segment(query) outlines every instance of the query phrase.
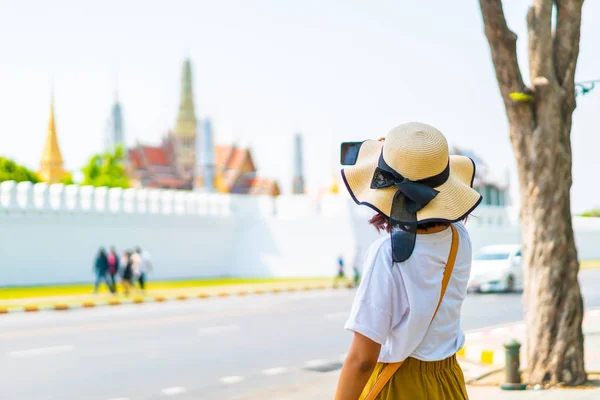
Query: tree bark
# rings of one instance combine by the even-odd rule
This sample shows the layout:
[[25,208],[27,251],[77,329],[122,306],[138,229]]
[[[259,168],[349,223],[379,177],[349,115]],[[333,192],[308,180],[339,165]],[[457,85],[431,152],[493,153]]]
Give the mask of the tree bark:
[[[527,331],[527,348],[528,380],[533,383],[564,383],[575,386],[586,380],[582,326],[583,302],[577,278],[579,267],[573,232],[570,205],[570,190],[572,183],[572,157],[570,139],[572,114],[576,106],[574,76],[579,50],[582,0],[533,0],[527,16],[529,68],[533,100],[528,102],[513,101],[508,94],[525,90],[516,54],[516,36],[507,26],[500,0],[480,0],[480,4],[485,30],[508,119],[511,140],[517,163],[520,190],[523,255],[525,274],[524,306]],[[556,27],[552,32],[552,7],[556,7]]]

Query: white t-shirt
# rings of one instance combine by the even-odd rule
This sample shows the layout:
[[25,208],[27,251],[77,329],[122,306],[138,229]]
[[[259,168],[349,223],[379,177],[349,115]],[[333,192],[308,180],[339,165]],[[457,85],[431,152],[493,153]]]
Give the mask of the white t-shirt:
[[435,318],[429,326],[439,300],[443,275],[450,250],[452,235],[451,228],[435,233],[417,235],[414,251],[409,259],[401,263],[392,263],[391,240],[389,235],[374,242],[367,252],[361,281],[345,328],[361,334],[382,345],[378,361],[386,363],[404,361],[408,356],[424,361],[433,361],[442,360],[455,354],[464,344],[464,335],[460,326],[461,307],[466,295],[472,256],[470,237],[463,223],[459,222],[454,224],[459,235],[459,245],[453,272],[441,305]]

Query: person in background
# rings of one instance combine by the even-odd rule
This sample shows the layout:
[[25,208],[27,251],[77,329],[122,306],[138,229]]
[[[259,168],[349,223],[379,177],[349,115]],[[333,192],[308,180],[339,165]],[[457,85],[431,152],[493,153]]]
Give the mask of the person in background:
[[101,281],[104,281],[107,285],[111,293],[114,293],[114,289],[110,282],[108,278],[108,261],[107,254],[104,248],[100,248],[94,264],[94,269],[96,277],[94,288],[94,293],[98,293],[98,291]]
[[340,255],[338,259],[338,273],[337,277],[341,279],[342,279],[345,277],[344,266],[344,262],[342,256]]
[[353,265],[354,279],[354,286],[356,287],[359,285],[360,281],[360,275],[359,264],[360,266],[362,260],[361,257],[361,253],[357,251],[355,256]]
[[114,246],[113,246],[108,254],[107,258],[108,264],[108,274],[110,278],[111,283],[115,293],[117,292],[116,281],[116,276],[119,270],[120,262],[118,255]]
[[149,253],[138,246],[132,256],[134,273],[142,291],[145,291],[147,275],[152,269],[152,264],[151,257]]
[[123,253],[120,261],[123,286],[125,296],[128,296],[131,290],[133,277],[134,275],[133,270],[132,253],[127,251]]
[[360,273],[358,268],[356,265],[353,267],[354,275],[354,285],[355,287],[359,285],[360,279]]
[[338,285],[337,284],[340,280],[344,281],[345,278],[344,263],[343,257],[340,255],[338,258],[337,262],[338,268],[337,274],[334,281],[334,285]]

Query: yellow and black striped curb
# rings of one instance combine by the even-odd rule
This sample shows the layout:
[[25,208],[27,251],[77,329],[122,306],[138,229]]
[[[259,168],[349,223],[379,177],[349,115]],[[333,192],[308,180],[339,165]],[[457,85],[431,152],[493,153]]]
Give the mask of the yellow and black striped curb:
[[467,344],[461,349],[457,353],[457,357],[470,361],[488,365],[500,366],[504,365],[505,358],[505,354],[504,350],[500,349],[492,350],[477,346],[471,346]]
[[[487,365],[500,366],[504,366],[506,357],[505,350],[500,342],[511,337],[525,337],[525,325],[523,321],[512,323],[494,327],[490,327],[483,330],[474,331],[467,333],[465,346],[457,352],[457,357],[469,361]],[[600,308],[588,310],[584,313],[583,321],[584,327],[589,323],[596,325],[600,325]],[[491,341],[495,344],[477,345],[476,343],[481,342],[482,337],[484,341]],[[522,353],[524,348],[521,348]]]
[[353,284],[349,283],[344,285],[307,285],[295,287],[275,288],[269,288],[250,290],[242,288],[236,291],[226,291],[214,293],[201,292],[194,294],[164,295],[146,296],[134,296],[130,298],[87,301],[68,303],[63,302],[46,305],[30,305],[19,307],[0,307],[0,315],[28,312],[55,311],[63,311],[86,308],[93,308],[107,306],[116,306],[130,304],[157,303],[171,301],[184,301],[192,299],[225,298],[225,297],[270,294],[277,294],[285,292],[289,292],[319,290],[348,288],[354,288]]

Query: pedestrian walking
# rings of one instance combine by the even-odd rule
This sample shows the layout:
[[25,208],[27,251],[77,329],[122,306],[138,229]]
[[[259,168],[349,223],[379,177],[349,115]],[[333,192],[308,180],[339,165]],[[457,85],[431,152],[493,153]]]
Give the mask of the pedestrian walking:
[[108,265],[108,274],[115,294],[117,292],[116,279],[119,269],[120,262],[117,251],[113,245],[110,250],[107,257]]
[[360,273],[358,268],[356,265],[353,267],[354,277],[354,286],[357,287],[360,281]]
[[145,250],[138,246],[132,256],[133,262],[133,268],[135,277],[139,284],[142,291],[145,291],[147,278],[148,274],[153,268],[150,254]]
[[481,197],[472,187],[476,164],[469,158],[462,156],[450,156],[446,139],[436,128],[420,123],[408,123],[394,128],[383,141],[367,140],[361,145],[355,165],[345,167],[342,172],[346,187],[357,204],[369,206],[377,213],[370,221],[377,229],[387,231],[389,235],[374,242],[366,253],[362,278],[345,328],[355,334],[340,376],[335,400],[380,400],[404,398],[414,400],[468,399],[463,373],[456,359],[456,352],[464,346],[465,336],[460,327],[461,307],[466,295],[472,255],[470,238],[463,221],[481,201]]
[[108,277],[108,267],[109,269],[107,254],[104,248],[100,248],[95,260],[94,267],[95,276],[96,276],[94,288],[94,293],[98,293],[99,287],[102,281],[104,281],[112,294],[114,292],[114,288],[111,284]]
[[132,288],[132,281],[134,276],[133,267],[132,257],[132,253],[126,250],[123,254],[120,260],[121,270],[121,274],[124,292],[125,296],[128,296]]
[[338,258],[338,271],[337,278],[342,279],[345,277],[344,264],[343,257],[340,255]]

